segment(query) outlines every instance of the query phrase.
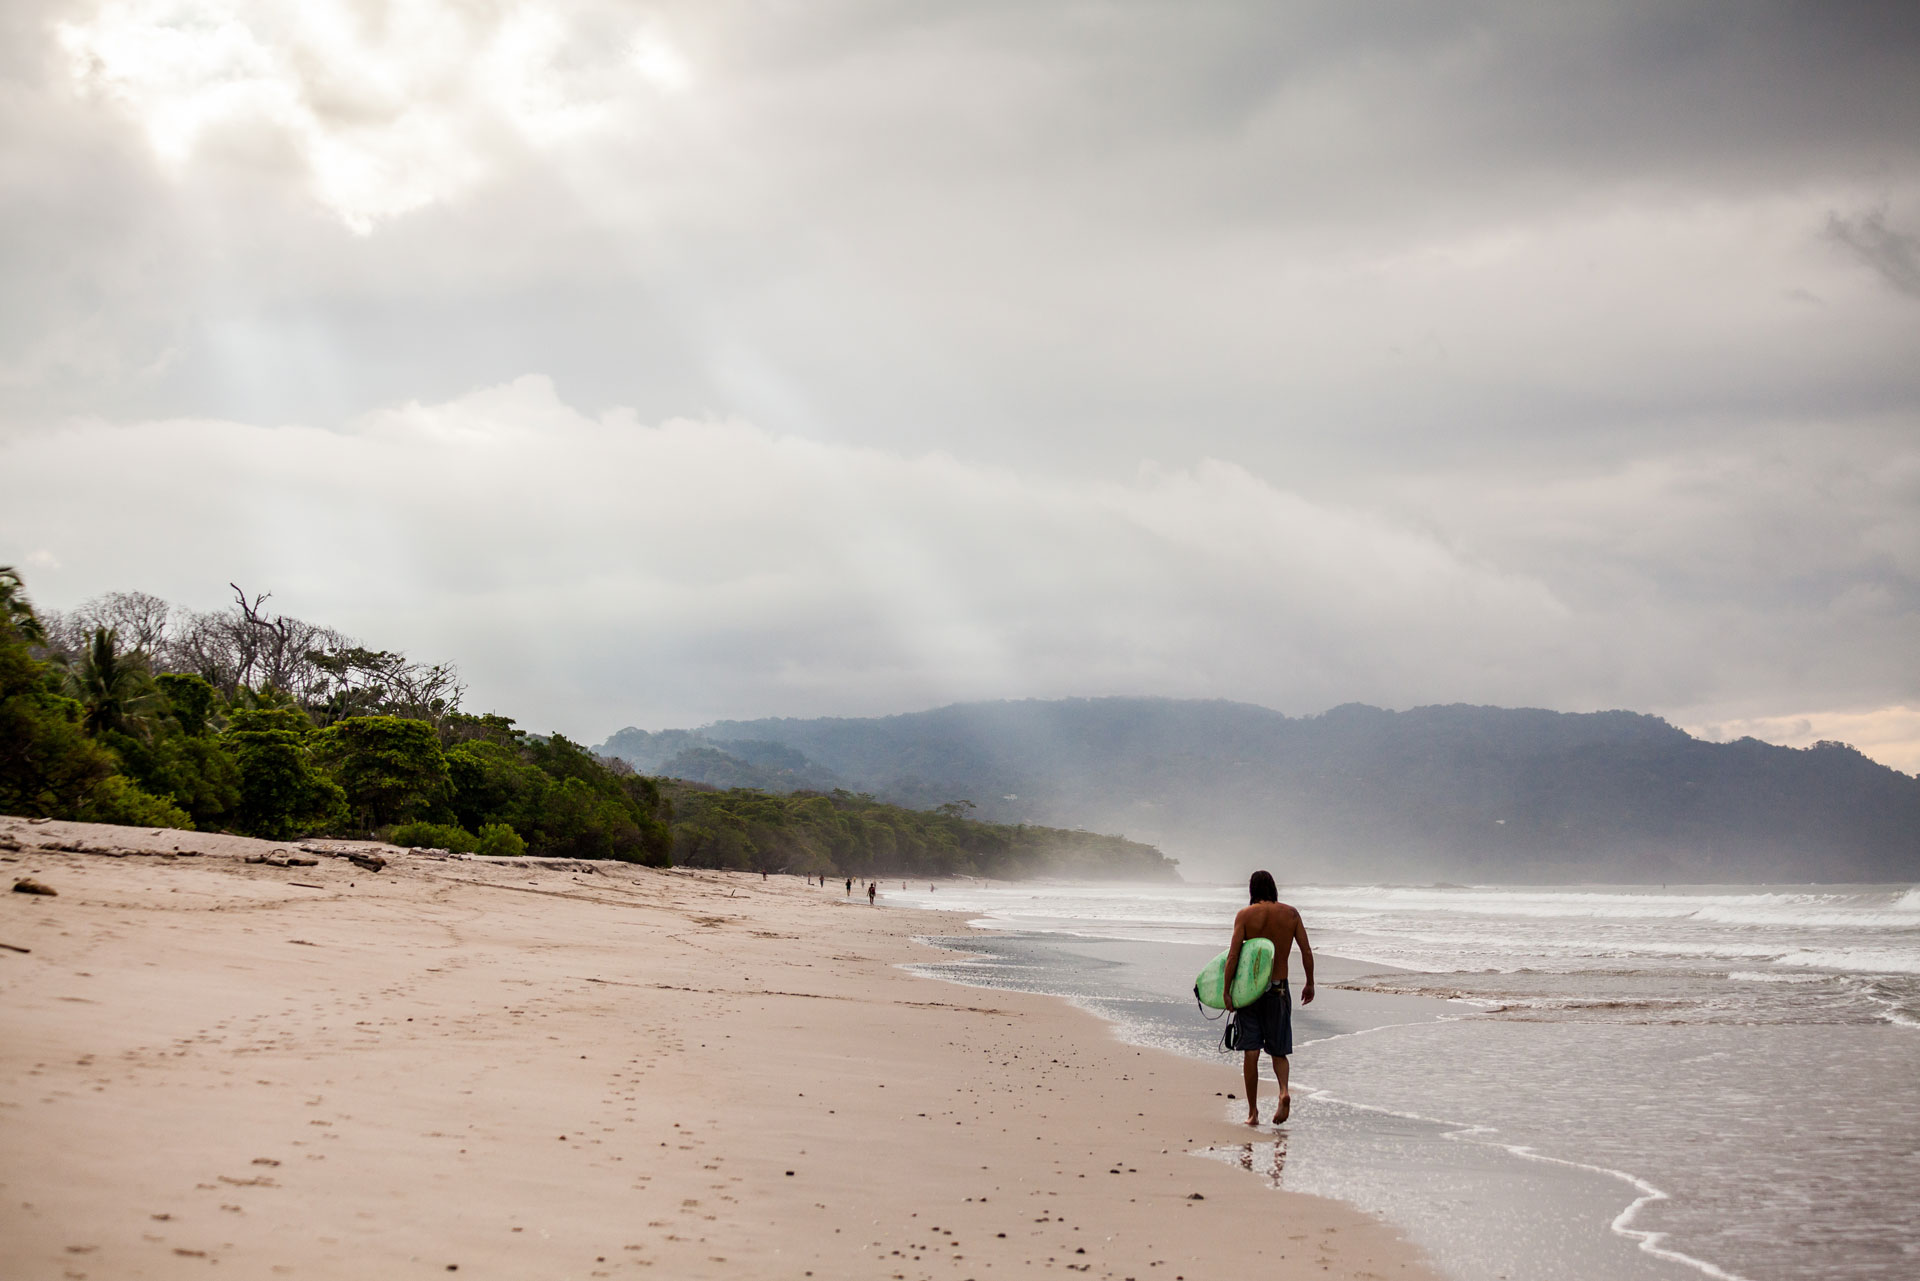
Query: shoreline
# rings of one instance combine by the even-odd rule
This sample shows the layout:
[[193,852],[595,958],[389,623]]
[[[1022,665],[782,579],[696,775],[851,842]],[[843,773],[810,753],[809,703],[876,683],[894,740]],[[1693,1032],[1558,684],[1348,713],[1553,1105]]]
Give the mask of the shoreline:
[[[1383,1148],[1444,1180],[1474,1182],[1490,1174],[1528,1186],[1538,1211],[1558,1198],[1554,1213],[1582,1221],[1585,1231],[1612,1239],[1640,1264],[1614,1258],[1636,1277],[1709,1277],[1721,1281],[1745,1281],[1740,1273],[1676,1248],[1665,1231],[1636,1225],[1643,1209],[1672,1195],[1639,1173],[1543,1152],[1481,1124],[1354,1099],[1336,1083],[1320,1083],[1310,1058],[1295,1057],[1296,1125],[1283,1135],[1269,1128],[1196,1153],[1260,1175],[1272,1187],[1323,1195],[1380,1215],[1426,1250],[1430,1264],[1461,1276],[1481,1275],[1496,1257],[1507,1276],[1564,1264],[1564,1260],[1490,1254],[1484,1234],[1467,1256],[1456,1254],[1458,1224],[1433,1237],[1436,1219],[1458,1219],[1383,1192],[1384,1186],[1406,1180],[1403,1172],[1355,1156],[1388,1135]],[[1205,1042],[1215,1029],[1198,1027],[1186,1002],[1165,1000],[1166,983],[1145,982],[1150,972],[1166,980],[1165,954],[1178,951],[1190,973],[1213,945],[1008,927],[928,938],[953,958],[914,966],[915,970],[972,991],[1041,991],[1097,1016],[1127,1043],[1237,1073],[1237,1058],[1211,1053]],[[1342,991],[1344,1010],[1307,1007],[1296,1011],[1296,1049],[1304,1056],[1315,1047],[1470,1018],[1439,997],[1377,993],[1364,989]],[[1347,980],[1403,969],[1316,948],[1322,986],[1339,990]],[[1346,1140],[1336,1190],[1300,1178],[1302,1158],[1324,1170],[1331,1153],[1315,1155],[1335,1117],[1340,1113]],[[1105,974],[1044,963],[1048,952],[1059,958],[1104,954]],[[1456,1192],[1439,1195],[1438,1202],[1460,1209]],[[1479,1217],[1470,1203],[1464,1207],[1469,1226]],[[1161,954],[1157,965],[1140,958],[1143,951]],[[1322,1027],[1302,1033],[1302,1017]],[[1156,1000],[1143,1000],[1148,989],[1164,993]],[[1089,980],[1110,985],[1103,991],[1088,986]]]
[[[1336,1277],[1434,1277],[1414,1248],[1376,1217],[1338,1202],[1265,1186],[1191,1148],[1246,1142],[1247,1130],[1219,1119],[1216,1092],[1239,1073],[1126,1044],[1098,1016],[1057,999],[1012,992],[949,1001],[906,966],[928,961],[927,927],[969,933],[961,913],[877,911],[791,877],[600,864],[453,859],[387,849],[382,871],[247,838],[0,819],[0,871],[49,884],[60,896],[7,895],[0,941],[0,977],[8,1009],[0,1058],[0,1271],[18,1277],[200,1276],[217,1260],[245,1275],[551,1275],[978,1277],[1066,1272],[1115,1277],[1204,1278],[1282,1262]],[[290,869],[242,861],[277,849],[319,861]],[[53,843],[126,850],[125,857],[39,849]]]

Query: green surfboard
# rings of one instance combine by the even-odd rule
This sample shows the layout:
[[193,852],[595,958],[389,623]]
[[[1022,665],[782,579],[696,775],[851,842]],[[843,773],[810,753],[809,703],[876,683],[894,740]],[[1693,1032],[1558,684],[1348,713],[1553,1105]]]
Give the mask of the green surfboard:
[[[1240,1008],[1252,1003],[1268,990],[1272,973],[1275,949],[1271,941],[1264,938],[1254,938],[1243,941],[1238,969],[1233,986],[1234,1007]],[[1195,994],[1203,1006],[1216,1009],[1224,1009],[1225,970],[1229,952],[1223,950],[1201,971],[1196,981]]]

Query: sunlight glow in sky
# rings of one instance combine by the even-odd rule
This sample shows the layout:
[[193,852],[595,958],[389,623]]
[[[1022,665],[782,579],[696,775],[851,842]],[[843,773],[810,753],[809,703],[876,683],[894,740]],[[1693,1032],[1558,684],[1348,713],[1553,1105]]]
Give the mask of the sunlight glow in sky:
[[[890,713],[962,698],[1136,694],[1238,698],[1305,715],[1346,701],[1647,710],[1710,737],[1841,738],[1902,769],[1920,762],[1920,12],[1733,0],[1728,4],[1576,6],[1469,0],[1413,5],[765,5],[728,0],[21,0],[1,8],[0,467],[9,475],[89,475],[89,503],[38,485],[0,509],[0,555],[51,608],[130,588],[209,609],[243,580],[291,611],[464,669],[476,701],[595,741],[620,725],[692,726],[717,717]],[[158,502],[203,484],[220,502]]]
[[618,125],[642,89],[678,93],[692,85],[692,69],[659,33],[637,33],[607,52],[555,10],[529,4],[512,7],[496,22],[487,9],[435,0],[402,0],[367,8],[305,0],[237,4],[218,0],[113,0],[86,20],[56,27],[77,85],[118,103],[147,133],[156,154],[178,174],[202,147],[284,149],[308,172],[314,197],[356,233],[366,235],[378,223],[460,195],[495,171],[493,133],[504,126],[530,147],[545,148]]

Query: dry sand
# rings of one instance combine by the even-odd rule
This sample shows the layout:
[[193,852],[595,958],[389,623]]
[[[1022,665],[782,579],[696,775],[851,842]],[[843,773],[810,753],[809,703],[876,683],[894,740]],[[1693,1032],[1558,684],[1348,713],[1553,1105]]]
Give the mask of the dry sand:
[[[1102,1022],[1050,998],[952,987],[896,968],[935,955],[911,935],[966,930],[958,917],[872,908],[790,878],[593,864],[495,864],[383,849],[393,860],[379,873],[324,855],[314,867],[247,864],[246,857],[300,848],[221,836],[0,819],[0,1277],[489,1277],[982,1278],[1050,1274],[1184,1281],[1233,1277],[1429,1278],[1413,1249],[1376,1220],[1340,1204],[1282,1191],[1192,1150],[1245,1141],[1219,1094],[1240,1089],[1237,1061],[1210,1066],[1123,1045]],[[4,892],[24,877],[54,888],[56,897]]]

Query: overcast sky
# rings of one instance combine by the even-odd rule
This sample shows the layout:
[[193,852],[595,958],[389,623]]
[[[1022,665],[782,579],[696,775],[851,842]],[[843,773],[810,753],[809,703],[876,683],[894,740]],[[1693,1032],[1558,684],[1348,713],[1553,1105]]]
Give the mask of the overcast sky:
[[235,579],[286,611],[463,668],[476,706],[584,738],[740,716],[887,713],[976,698],[1126,693],[1238,698],[1304,714],[1349,700],[1651,710],[1703,734],[1845,739],[1910,772],[1920,759],[1920,5],[1223,4],[445,3],[440,0],[15,0],[0,9],[0,556],[53,608],[126,587],[211,609]]

